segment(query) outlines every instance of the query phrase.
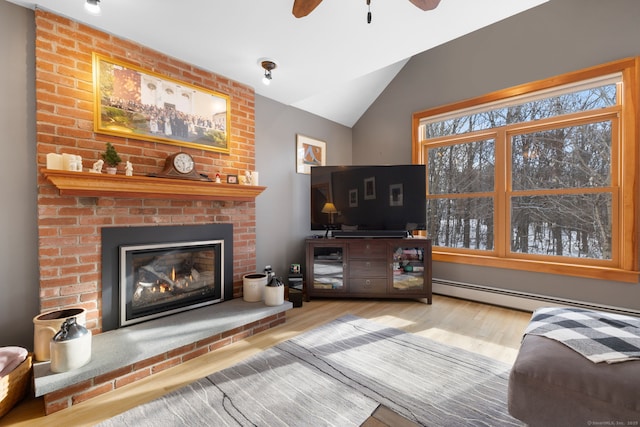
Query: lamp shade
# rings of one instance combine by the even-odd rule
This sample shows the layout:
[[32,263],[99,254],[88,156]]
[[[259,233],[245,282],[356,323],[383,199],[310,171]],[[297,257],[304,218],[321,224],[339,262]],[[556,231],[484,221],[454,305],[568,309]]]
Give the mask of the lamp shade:
[[321,210],[322,213],[333,214],[338,212],[335,206],[332,202],[326,202],[323,206]]

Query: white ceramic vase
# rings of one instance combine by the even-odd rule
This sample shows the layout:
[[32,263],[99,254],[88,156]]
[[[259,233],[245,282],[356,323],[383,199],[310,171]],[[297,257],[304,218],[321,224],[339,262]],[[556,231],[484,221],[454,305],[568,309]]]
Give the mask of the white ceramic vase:
[[268,278],[266,274],[258,273],[246,274],[248,275],[243,276],[243,297],[244,301],[249,302],[258,302],[263,300],[264,296],[264,289],[268,282]]

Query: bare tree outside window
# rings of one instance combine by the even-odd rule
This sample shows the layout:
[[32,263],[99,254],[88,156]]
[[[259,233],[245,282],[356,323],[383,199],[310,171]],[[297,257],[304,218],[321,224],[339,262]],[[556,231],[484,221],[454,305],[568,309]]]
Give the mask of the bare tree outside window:
[[[436,246],[494,253],[497,231],[501,226],[505,237],[504,248],[510,253],[606,260],[612,259],[613,220],[616,188],[612,163],[612,147],[619,119],[615,109],[619,105],[618,86],[614,82],[594,87],[577,89],[547,97],[533,96],[513,105],[487,108],[433,122],[424,119],[421,129],[425,151],[424,161],[428,171],[428,233]],[[496,213],[501,209],[507,221],[496,225]]]

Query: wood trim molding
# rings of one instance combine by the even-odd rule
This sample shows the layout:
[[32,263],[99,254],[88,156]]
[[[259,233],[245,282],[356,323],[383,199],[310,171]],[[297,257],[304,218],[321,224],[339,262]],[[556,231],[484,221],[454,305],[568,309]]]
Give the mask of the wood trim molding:
[[190,200],[250,201],[254,201],[256,197],[264,191],[266,187],[258,186],[216,183],[211,182],[161,178],[142,176],[111,175],[86,172],[74,172],[59,170],[52,170],[44,168],[40,170],[45,178],[53,184],[59,191],[61,196],[108,197],[133,198],[137,197],[159,199]]
[[[425,151],[430,147],[448,143],[476,139],[485,131],[429,139],[429,147],[420,138],[420,120],[495,102],[502,101],[512,97],[583,81],[605,77],[619,72],[623,77],[618,93],[623,99],[618,105],[599,110],[594,110],[568,115],[562,118],[544,119],[528,124],[517,124],[519,128],[541,129],[553,122],[558,124],[563,120],[579,120],[600,115],[602,119],[611,120],[616,141],[612,148],[612,161],[614,165],[612,192],[617,207],[612,213],[613,222],[612,237],[612,260],[570,259],[566,257],[551,257],[547,260],[525,254],[509,254],[509,241],[503,229],[498,229],[495,239],[495,256],[476,256],[467,250],[455,248],[433,248],[433,261],[507,268],[597,279],[637,283],[640,277],[640,156],[640,57],[632,57],[497,91],[473,98],[412,113],[412,161],[425,164]],[[502,193],[495,196],[498,202],[495,224],[509,224],[509,219],[504,216],[510,211],[505,208],[507,193]],[[509,174],[502,169],[495,172],[498,181]],[[507,187],[501,180],[502,185],[498,187],[503,189]],[[507,145],[498,145],[497,150]],[[497,135],[502,128],[496,128]],[[504,153],[499,158],[506,158]]]

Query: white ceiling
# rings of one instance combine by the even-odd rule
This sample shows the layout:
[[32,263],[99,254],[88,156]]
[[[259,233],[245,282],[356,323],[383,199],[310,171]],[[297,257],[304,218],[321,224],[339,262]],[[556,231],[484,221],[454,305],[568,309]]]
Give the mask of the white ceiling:
[[[367,7],[365,0],[325,0],[307,17],[296,19],[291,12],[294,0],[101,0],[102,15],[97,17],[86,14],[83,5],[85,0],[8,0],[26,7],[47,10],[141,44],[184,61],[255,88],[257,94],[306,111],[347,126],[352,127],[409,59],[414,55],[540,4],[549,0],[443,0],[435,10],[423,12],[406,0],[371,0],[372,24],[366,22]],[[279,63],[270,86],[261,84],[263,71],[257,61],[265,56]],[[486,49],[499,49],[498,45]]]

